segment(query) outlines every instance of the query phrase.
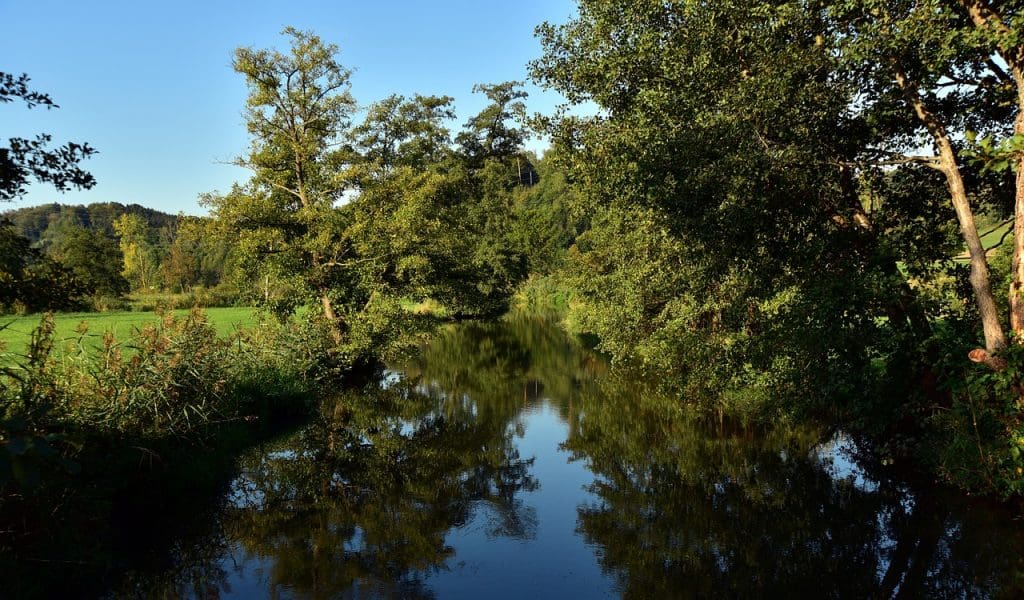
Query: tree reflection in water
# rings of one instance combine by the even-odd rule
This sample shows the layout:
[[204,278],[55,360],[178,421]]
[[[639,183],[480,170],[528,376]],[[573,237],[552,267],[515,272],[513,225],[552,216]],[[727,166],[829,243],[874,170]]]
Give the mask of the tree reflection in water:
[[763,432],[697,422],[663,400],[650,396],[637,400],[622,391],[622,379],[606,378],[603,392],[583,402],[583,414],[564,446],[594,473],[593,499],[579,506],[578,532],[598,548],[601,566],[616,578],[624,598],[681,597],[874,597],[941,598],[1015,596],[1022,592],[1024,535],[1006,512],[967,503],[954,494],[884,479],[874,481],[847,470],[834,444],[825,444],[814,430],[791,429]]
[[[178,567],[155,577],[132,576],[123,590],[173,590],[167,595],[202,597],[251,593],[276,597],[430,597],[451,580],[495,581],[511,565],[499,558],[477,561],[471,574],[462,565],[504,538],[518,540],[517,551],[548,564],[566,554],[565,546],[545,545],[552,523],[538,522],[547,502],[576,507],[575,541],[582,557],[608,574],[607,591],[635,598],[729,596],[752,597],[1010,597],[1024,592],[1024,534],[1005,509],[966,502],[955,494],[863,473],[848,477],[849,466],[824,444],[820,429],[799,428],[762,432],[719,424],[705,426],[622,370],[608,370],[602,360],[546,322],[514,317],[497,324],[464,324],[439,330],[427,345],[371,389],[346,393],[325,403],[314,423],[247,456],[209,536],[178,548]],[[558,422],[549,452],[565,452],[570,460],[548,461],[565,469],[590,469],[592,484],[555,499],[542,492],[533,457],[521,455],[520,444],[537,413]],[[554,595],[585,570],[582,566],[540,585]],[[479,595],[518,597],[525,589],[481,584]],[[474,535],[472,551],[458,545]],[[564,473],[544,471],[549,480]]]
[[320,422],[283,442],[281,448],[247,462],[233,492],[233,507],[226,512],[225,531],[247,554],[270,562],[269,582],[272,589],[287,589],[300,596],[318,597],[348,590],[377,595],[428,596],[422,576],[441,569],[454,551],[445,544],[445,533],[468,522],[475,511],[486,510],[493,526],[489,534],[530,539],[536,526],[533,509],[516,497],[522,491],[533,491],[538,483],[529,475],[531,460],[521,458],[513,443],[514,432],[506,415],[476,410],[472,401],[440,401],[436,394],[418,394],[411,385],[401,384],[345,395],[327,403]]

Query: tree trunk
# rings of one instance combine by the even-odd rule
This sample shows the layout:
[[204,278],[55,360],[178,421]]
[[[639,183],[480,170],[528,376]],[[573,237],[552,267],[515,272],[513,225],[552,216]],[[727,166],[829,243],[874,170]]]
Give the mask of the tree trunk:
[[[1024,291],[1024,235],[1024,155],[1018,159],[1015,190],[1015,204],[1013,230],[1013,241],[1012,276],[1009,293],[1010,313],[1010,327],[1015,339],[1019,343],[1024,341]],[[1015,135],[1024,135],[1024,96],[1022,94],[1014,129]],[[1020,90],[1024,95],[1024,87]]]
[[936,168],[945,175],[951,198],[970,257],[970,279],[983,329],[986,349],[972,351],[970,358],[976,362],[982,362],[995,369],[1000,369],[1006,364],[993,355],[1006,347],[1007,343],[991,288],[986,255],[974,219],[952,143],[944,126],[932,112],[925,106],[913,84],[909,82],[902,69],[896,64],[895,71],[896,80],[916,115],[928,129],[932,136],[939,154],[939,162]]
[[326,290],[321,290],[321,302],[323,309],[325,318],[331,323],[331,334],[334,341],[339,346],[343,340],[343,335],[340,321],[334,309]]
[[970,259],[970,281],[975,295],[979,313],[982,322],[987,352],[991,354],[1005,348],[1007,344],[990,284],[989,273],[985,251],[977,230],[961,174],[948,138],[943,138],[940,142],[941,167],[944,173],[964,239],[968,247]]
[[[1014,136],[1024,136],[1024,47],[1006,45],[1017,38],[998,10],[992,3],[981,0],[961,0],[961,4],[966,10],[975,26],[993,36],[995,41],[993,53],[998,53],[1008,66],[1017,91],[1018,112],[1014,125]],[[1012,277],[1009,293],[1010,313],[1010,327],[1017,341],[1024,341],[1024,297],[1022,293],[1024,289],[1024,156],[1018,156],[1017,161],[1017,169],[1015,195]]]

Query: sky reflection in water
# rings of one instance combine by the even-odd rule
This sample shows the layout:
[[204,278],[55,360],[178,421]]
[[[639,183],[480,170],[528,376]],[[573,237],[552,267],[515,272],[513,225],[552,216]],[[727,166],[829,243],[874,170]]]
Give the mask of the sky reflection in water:
[[609,371],[604,362],[546,322],[514,317],[497,325],[466,324],[441,330],[419,354],[394,367],[382,385],[331,400],[311,424],[245,457],[210,538],[180,550],[180,568],[153,580],[149,590],[195,597],[425,597],[818,597],[906,596],[911,597],[1014,596],[1022,591],[1022,528],[1005,512],[867,474],[842,451],[848,440],[823,441],[815,430],[762,433],[725,425],[703,427],[686,418],[678,407],[630,377]]

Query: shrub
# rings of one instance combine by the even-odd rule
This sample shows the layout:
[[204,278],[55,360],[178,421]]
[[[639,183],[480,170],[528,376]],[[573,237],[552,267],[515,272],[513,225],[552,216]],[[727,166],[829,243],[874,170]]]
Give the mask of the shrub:
[[93,311],[100,312],[125,311],[131,308],[130,304],[125,297],[108,295],[94,295],[88,299],[88,303]]
[[571,291],[564,283],[560,283],[555,275],[531,275],[518,289],[513,297],[512,304],[516,309],[537,313],[546,313],[565,314],[569,306]]
[[236,333],[230,341],[232,353],[230,364],[230,378],[233,395],[248,406],[263,404],[265,408],[283,409],[287,412],[308,408],[320,383],[327,379],[338,375],[330,349],[332,342],[328,327],[323,323],[315,321],[287,321],[283,323],[277,320],[261,319],[257,326]]
[[98,430],[150,437],[167,435],[178,436],[191,435],[215,419],[227,418],[231,413],[230,398],[226,395],[228,364],[231,358],[226,342],[218,339],[216,331],[198,310],[179,320],[167,313],[158,324],[145,326],[128,343],[119,343],[108,332],[98,358],[83,346],[66,360],[60,373],[59,385],[63,391],[66,415],[73,421]]
[[950,395],[948,406],[930,406],[924,421],[926,436],[920,447],[921,458],[935,468],[945,481],[966,490],[988,494],[997,494],[1006,497],[1024,494],[1024,398],[1020,379],[1024,373],[1024,345],[1012,343],[1000,354],[1008,363],[1004,370],[996,371],[980,365],[954,367],[952,362],[964,355],[964,351],[946,361],[944,372],[952,375],[948,383]]
[[25,359],[20,368],[0,366],[0,501],[11,489],[18,488],[25,490],[35,488],[45,472],[55,470],[74,471],[78,465],[72,460],[78,448],[65,434],[55,415],[61,392],[56,380],[54,364],[51,357],[54,327],[52,315],[48,313],[43,318],[40,325],[33,333]]

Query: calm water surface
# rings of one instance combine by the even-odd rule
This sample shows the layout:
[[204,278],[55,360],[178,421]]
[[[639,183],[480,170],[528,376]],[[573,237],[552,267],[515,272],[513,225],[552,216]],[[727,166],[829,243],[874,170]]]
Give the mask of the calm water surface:
[[331,400],[312,423],[247,455],[204,535],[183,540],[171,553],[173,565],[159,573],[132,573],[118,593],[206,598],[315,598],[360,597],[450,598],[753,597],[1019,597],[1024,591],[1024,528],[1007,510],[867,474],[848,455],[849,442],[813,431],[764,434],[697,425],[634,378],[610,373],[604,361],[541,320],[514,317],[495,325],[466,324],[441,330],[417,356],[393,367],[377,386]]

